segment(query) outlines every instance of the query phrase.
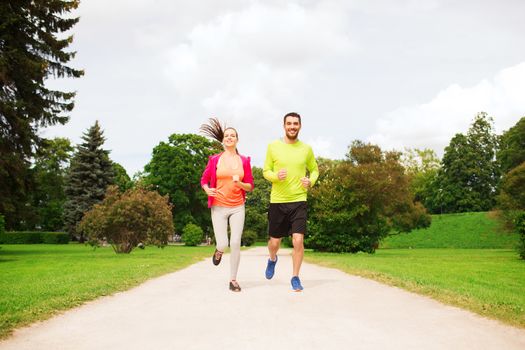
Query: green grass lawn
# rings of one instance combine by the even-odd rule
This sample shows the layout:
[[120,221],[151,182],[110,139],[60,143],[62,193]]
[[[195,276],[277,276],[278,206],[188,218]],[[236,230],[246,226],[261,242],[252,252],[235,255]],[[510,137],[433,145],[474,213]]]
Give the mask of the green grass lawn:
[[77,243],[67,245],[0,245],[0,339],[9,335],[13,328],[48,318],[59,311],[68,309],[95,298],[131,288],[151,278],[180,269],[210,256],[213,252],[213,247],[197,247],[169,246],[165,248],[148,247],[144,250],[136,249],[130,254],[116,255],[110,247],[95,249]]
[[387,237],[381,244],[381,248],[498,248],[513,249],[517,244],[519,238],[517,234],[510,232],[506,232],[502,227],[501,222],[495,219],[492,213],[481,212],[471,213],[432,215],[432,225],[426,229],[415,230],[409,233],[404,233]]
[[520,260],[515,250],[493,249],[380,249],[374,254],[343,254],[306,252],[306,261],[329,267],[336,268],[348,273],[372,279],[428,296],[445,303],[465,308],[484,316],[496,319],[515,326],[525,327],[525,260]]

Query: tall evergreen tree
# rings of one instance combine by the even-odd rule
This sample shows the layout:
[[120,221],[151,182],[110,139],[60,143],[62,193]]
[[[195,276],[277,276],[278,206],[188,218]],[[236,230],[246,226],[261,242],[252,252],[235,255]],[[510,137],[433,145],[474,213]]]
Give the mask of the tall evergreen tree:
[[91,209],[93,205],[102,201],[104,197],[108,185],[113,184],[115,176],[112,163],[109,157],[109,151],[102,149],[102,146],[105,140],[103,133],[97,121],[81,138],[85,141],[77,147],[77,151],[73,157],[70,167],[65,190],[67,198],[64,209],[64,219],[66,231],[74,237],[78,237],[82,242],[84,239],[82,233],[76,230],[77,223],[81,220],[84,213]]
[[4,0],[0,1],[0,199],[0,213],[6,214],[6,221],[8,228],[17,227],[19,212],[25,205],[31,179],[28,175],[29,161],[41,141],[37,129],[59,123],[64,124],[68,119],[67,113],[73,109],[75,93],[50,90],[45,84],[45,80],[50,77],[81,77],[84,71],[74,69],[65,65],[74,57],[75,53],[64,51],[72,41],[72,35],[58,39],[58,35],[69,30],[78,22],[78,18],[71,17],[67,14],[77,8],[80,1],[42,0],[23,1]]
[[454,212],[483,211],[491,209],[495,204],[496,187],[499,180],[500,170],[495,158],[498,147],[497,137],[494,131],[492,118],[482,111],[475,118],[467,134],[455,134],[445,152],[434,189],[433,212],[438,208],[444,212]]

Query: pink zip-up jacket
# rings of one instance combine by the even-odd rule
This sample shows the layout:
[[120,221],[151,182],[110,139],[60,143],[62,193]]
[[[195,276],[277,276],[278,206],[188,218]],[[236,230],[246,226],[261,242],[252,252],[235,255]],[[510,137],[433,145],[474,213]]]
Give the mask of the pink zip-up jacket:
[[[216,175],[217,165],[220,157],[224,152],[216,154],[209,157],[208,163],[202,175],[201,180],[201,187],[207,184],[211,188],[215,188],[217,182]],[[250,184],[253,190],[254,186],[253,177],[250,162],[250,157],[239,155],[241,159],[243,167],[244,173],[244,177],[242,182]],[[213,204],[214,197],[208,196],[208,207],[211,208]],[[245,191],[241,189],[244,201],[246,196]]]

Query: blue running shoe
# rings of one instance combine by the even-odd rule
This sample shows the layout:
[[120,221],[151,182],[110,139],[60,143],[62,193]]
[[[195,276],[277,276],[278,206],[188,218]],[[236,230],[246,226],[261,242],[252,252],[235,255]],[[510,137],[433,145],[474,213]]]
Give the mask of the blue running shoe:
[[272,279],[273,275],[274,277],[276,263],[277,263],[278,258],[276,255],[276,259],[277,260],[273,261],[270,259],[268,259],[267,267],[266,268],[265,275],[267,279]]
[[301,282],[298,276],[293,276],[291,280],[292,289],[297,292],[302,291],[303,289]]

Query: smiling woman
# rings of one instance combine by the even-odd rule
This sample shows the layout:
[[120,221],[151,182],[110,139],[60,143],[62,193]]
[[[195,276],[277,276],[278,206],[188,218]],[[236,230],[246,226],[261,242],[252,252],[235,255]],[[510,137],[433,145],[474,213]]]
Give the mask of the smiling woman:
[[[240,245],[244,226],[246,191],[252,191],[254,185],[250,162],[250,158],[240,155],[237,149],[238,133],[233,127],[223,127],[217,118],[210,118],[209,123],[201,126],[201,133],[222,143],[225,151],[211,156],[201,178],[201,186],[208,196],[208,206],[211,210],[212,223],[217,246],[212,259],[214,265],[218,265],[225,250],[229,245],[231,250],[230,267],[230,280],[229,289],[238,293],[241,289],[236,279],[240,258]],[[228,243],[228,224],[231,232],[230,240]]]

